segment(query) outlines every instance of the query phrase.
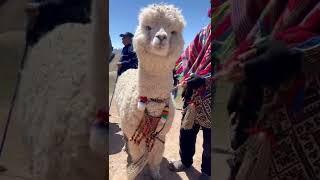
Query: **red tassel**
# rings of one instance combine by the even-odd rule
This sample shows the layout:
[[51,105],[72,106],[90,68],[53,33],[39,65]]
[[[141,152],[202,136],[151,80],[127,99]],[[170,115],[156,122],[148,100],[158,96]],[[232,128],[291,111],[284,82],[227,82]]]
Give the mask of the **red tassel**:
[[139,101],[145,103],[148,101],[147,97],[143,96],[139,96]]
[[[148,116],[150,115],[145,114],[145,116],[144,116],[132,137],[129,139],[132,141],[134,141],[134,143],[139,145],[143,139],[145,139],[146,147],[150,153],[154,145],[155,138],[156,134],[155,132],[157,128],[160,118],[156,117]],[[139,97],[139,102],[143,102],[147,100],[146,97]],[[162,113],[164,114],[168,114],[168,107],[166,106],[163,111]]]
[[108,123],[109,114],[107,110],[103,109],[99,109],[96,114],[96,118],[95,122],[97,123],[101,122]]

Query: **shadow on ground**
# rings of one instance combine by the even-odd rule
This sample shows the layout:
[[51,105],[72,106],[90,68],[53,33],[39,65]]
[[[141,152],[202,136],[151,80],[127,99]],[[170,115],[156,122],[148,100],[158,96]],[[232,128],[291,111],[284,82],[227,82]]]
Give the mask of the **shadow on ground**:
[[122,139],[123,137],[124,136],[120,135],[121,130],[118,124],[117,123],[113,123],[109,122],[109,152],[108,150],[109,155],[115,154],[120,152],[122,149],[124,145],[124,140]]
[[185,172],[186,174],[187,177],[189,177],[187,178],[191,180],[195,178],[193,177],[199,177],[201,173],[196,169],[192,166]]
[[[176,180],[182,180],[182,179],[176,172],[172,172],[168,169],[169,161],[165,158],[164,157],[161,163],[160,173],[162,177],[161,179]],[[194,168],[192,167],[185,172],[188,179],[194,179],[194,178],[199,176],[200,174],[200,172]],[[151,179],[150,172],[149,174],[149,170],[146,165],[146,167],[140,174],[136,179],[142,180]]]

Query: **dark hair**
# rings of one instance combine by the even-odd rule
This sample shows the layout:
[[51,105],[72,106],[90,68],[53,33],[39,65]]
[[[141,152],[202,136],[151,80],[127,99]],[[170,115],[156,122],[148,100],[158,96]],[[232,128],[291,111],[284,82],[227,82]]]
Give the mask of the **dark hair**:
[[[83,24],[90,23],[91,8],[91,4],[92,0],[68,0],[52,1],[48,0],[44,1],[42,0],[39,9],[39,14],[37,17],[28,19],[27,31],[26,36],[27,45],[32,46],[38,42],[40,38],[44,36],[47,33],[53,30],[57,26],[62,24],[71,22],[72,23],[81,23]],[[34,0],[35,3],[38,0]]]

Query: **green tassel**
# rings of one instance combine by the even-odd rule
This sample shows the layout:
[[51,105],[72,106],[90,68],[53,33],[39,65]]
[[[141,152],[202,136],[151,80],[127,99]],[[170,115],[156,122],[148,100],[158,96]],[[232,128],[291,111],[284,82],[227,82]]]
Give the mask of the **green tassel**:
[[167,120],[168,119],[168,115],[162,115],[161,117]]

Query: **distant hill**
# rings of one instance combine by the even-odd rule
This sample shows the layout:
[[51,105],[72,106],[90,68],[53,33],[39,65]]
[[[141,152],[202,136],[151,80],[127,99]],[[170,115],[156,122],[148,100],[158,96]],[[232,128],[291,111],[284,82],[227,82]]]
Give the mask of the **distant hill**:
[[114,49],[113,52],[115,55],[114,59],[110,62],[112,63],[109,63],[109,72],[117,71],[117,62],[119,62],[121,53],[121,49]]
[[120,54],[122,50],[123,49],[115,49],[114,48],[113,53],[117,53]]

